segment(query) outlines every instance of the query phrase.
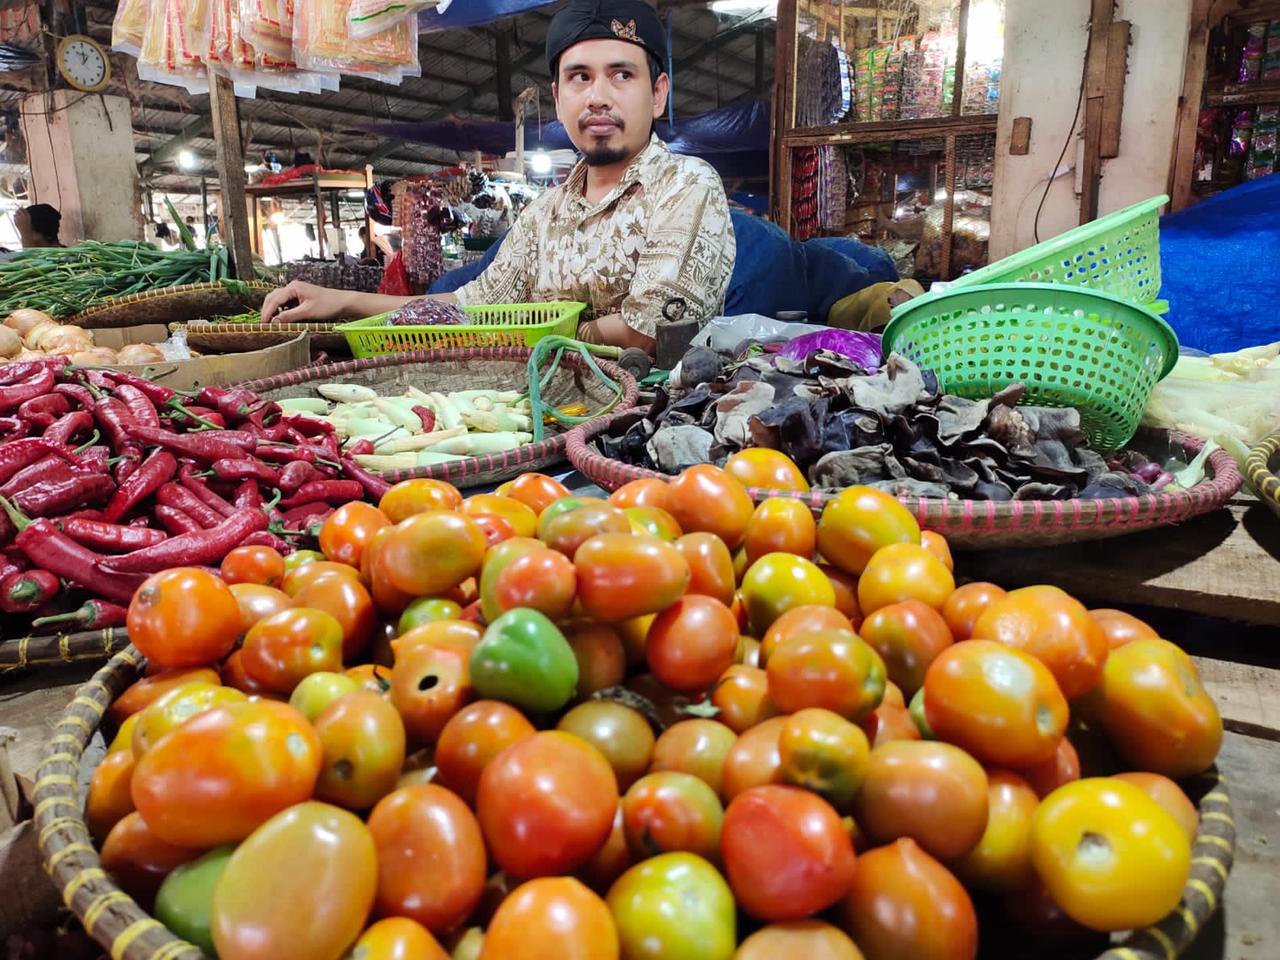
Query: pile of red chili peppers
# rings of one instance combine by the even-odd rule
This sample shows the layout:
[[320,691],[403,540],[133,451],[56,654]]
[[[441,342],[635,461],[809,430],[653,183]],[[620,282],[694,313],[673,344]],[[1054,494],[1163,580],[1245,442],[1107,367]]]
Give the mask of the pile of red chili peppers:
[[[216,565],[233,547],[261,543],[288,554],[299,547],[338,505],[367,495],[376,501],[389,486],[354,463],[353,456],[373,451],[369,441],[342,449],[329,425],[281,413],[279,406],[244,388],[210,386],[188,394],[130,373],[71,367],[63,356],[0,365],[0,613],[37,615],[34,625],[74,629],[96,629],[124,624],[125,606],[139,583],[149,574],[177,565]],[[75,594],[64,587],[86,590],[91,598],[71,611]]]

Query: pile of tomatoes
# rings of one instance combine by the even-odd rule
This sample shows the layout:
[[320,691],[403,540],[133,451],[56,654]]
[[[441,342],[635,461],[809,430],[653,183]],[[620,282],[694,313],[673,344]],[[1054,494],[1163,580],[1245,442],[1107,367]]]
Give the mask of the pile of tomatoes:
[[438,480],[406,480],[374,504],[349,502],[324,522],[319,552],[282,556],[262,546],[233,550],[217,573],[185,567],[153,575],[132,598],[127,627],[149,670],[110,707],[113,741],[92,782],[86,814],[108,872],[174,931],[224,960],[454,959],[463,960],[786,960],[790,958],[972,960],[982,938],[1090,945],[1108,932],[1154,923],[1176,906],[1188,874],[1197,810],[1176,782],[1209,768],[1221,743],[1222,723],[1188,656],[1126,613],[1092,610],[1050,585],[1007,592],[989,582],[956,585],[949,548],[885,493],[854,486],[831,501],[817,520],[798,500],[750,501],[744,486],[804,482],[782,455],[759,449],[664,480],[635,481],[604,500],[574,496],[554,479],[535,473],[470,499]]

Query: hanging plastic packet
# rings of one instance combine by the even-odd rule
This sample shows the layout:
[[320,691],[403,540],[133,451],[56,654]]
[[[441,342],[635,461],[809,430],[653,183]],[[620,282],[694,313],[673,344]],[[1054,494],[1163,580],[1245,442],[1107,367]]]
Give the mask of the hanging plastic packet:
[[112,23],[112,50],[125,53],[136,58],[140,54],[151,6],[150,0],[121,0]]
[[239,0],[242,34],[259,55],[269,57],[278,62],[286,63],[293,61],[292,40],[294,5],[293,0]]
[[151,0],[151,6],[138,59],[138,74],[141,79],[184,87],[193,94],[208,93],[208,79],[202,55],[208,32],[208,3],[202,0],[192,4],[183,0]]
[[409,16],[415,17],[419,11],[438,6],[436,0],[352,0],[348,14],[349,35],[354,39],[364,39],[394,27]]
[[301,69],[323,72],[354,73],[397,85],[403,76],[420,76],[417,51],[417,18],[401,18],[396,24],[369,37],[357,39],[350,36],[348,17],[353,0],[297,0],[293,33],[295,59]]

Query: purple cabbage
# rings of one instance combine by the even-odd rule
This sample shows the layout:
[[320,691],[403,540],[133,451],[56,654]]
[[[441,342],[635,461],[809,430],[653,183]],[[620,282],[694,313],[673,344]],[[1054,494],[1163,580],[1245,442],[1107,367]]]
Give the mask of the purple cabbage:
[[812,353],[825,350],[847,357],[868,373],[876,371],[881,363],[881,335],[874,333],[850,331],[832,328],[802,335],[784,344],[778,355],[786,358],[803,361]]

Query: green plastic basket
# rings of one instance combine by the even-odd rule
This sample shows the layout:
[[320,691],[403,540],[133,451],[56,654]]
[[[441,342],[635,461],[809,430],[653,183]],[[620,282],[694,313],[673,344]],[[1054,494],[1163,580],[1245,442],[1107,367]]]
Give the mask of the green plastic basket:
[[1145,304],[1157,299],[1161,284],[1159,245],[1159,211],[1169,200],[1169,196],[1161,195],[1122,209],[962,276],[950,284],[950,288],[966,288],[978,285],[1018,282],[1070,284],[1109,292],[1135,303]]
[[1131,440],[1153,387],[1172,369],[1179,355],[1176,334],[1159,316],[1144,308],[1102,291],[1053,284],[1013,283],[943,291],[913,300],[896,308],[883,336],[884,353],[896,352],[935,372],[946,392],[970,399],[985,399],[1017,381],[1026,385],[1025,403],[1079,409],[1084,434],[1097,450],[1114,450]]
[[554,300],[553,302],[505,305],[469,306],[462,308],[472,319],[473,323],[462,325],[394,326],[386,323],[390,313],[338,325],[335,329],[344,333],[354,357],[361,358],[433,348],[466,347],[531,347],[543,338],[553,335],[574,337],[585,303]]

